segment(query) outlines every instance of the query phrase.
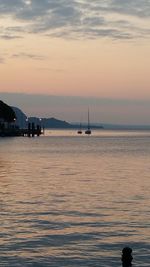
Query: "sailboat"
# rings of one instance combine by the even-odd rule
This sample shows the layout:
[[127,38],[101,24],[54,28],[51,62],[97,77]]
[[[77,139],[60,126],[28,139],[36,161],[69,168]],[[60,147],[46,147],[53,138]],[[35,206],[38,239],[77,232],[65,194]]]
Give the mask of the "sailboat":
[[88,122],[87,131],[86,129],[85,134],[90,135],[91,133],[90,125],[89,114],[89,108],[88,110]]
[[80,127],[77,133],[80,134],[82,134],[81,126],[81,122],[80,125]]

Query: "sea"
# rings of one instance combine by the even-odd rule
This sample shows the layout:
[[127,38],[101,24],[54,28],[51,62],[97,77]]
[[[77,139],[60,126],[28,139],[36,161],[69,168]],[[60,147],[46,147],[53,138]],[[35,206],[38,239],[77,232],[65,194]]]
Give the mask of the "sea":
[[5,267],[78,267],[121,267],[121,253],[123,248],[127,246],[131,247],[133,251],[133,267],[150,267],[150,131],[101,130],[92,130],[92,136],[78,135],[76,130],[46,130],[45,135],[38,137],[10,137],[0,138],[0,266]]

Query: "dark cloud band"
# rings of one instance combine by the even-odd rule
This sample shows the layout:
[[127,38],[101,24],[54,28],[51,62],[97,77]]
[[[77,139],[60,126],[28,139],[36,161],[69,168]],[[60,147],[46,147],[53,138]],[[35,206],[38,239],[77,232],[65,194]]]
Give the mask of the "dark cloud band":
[[[86,38],[90,39],[94,38],[107,37],[115,39],[130,39],[138,37],[149,37],[149,31],[148,27],[137,26],[133,19],[134,18],[144,21],[148,21],[150,17],[150,0],[102,0],[95,0],[91,1],[85,0],[35,0],[0,0],[0,14],[4,16],[9,14],[16,22],[16,27],[9,28],[5,28],[4,32],[0,38],[10,39],[14,38],[18,38],[18,35],[21,36],[26,32],[31,33],[42,33],[48,36],[52,36],[64,38],[78,38],[76,39]],[[113,16],[113,20],[109,18]],[[17,26],[19,22],[21,26]]]

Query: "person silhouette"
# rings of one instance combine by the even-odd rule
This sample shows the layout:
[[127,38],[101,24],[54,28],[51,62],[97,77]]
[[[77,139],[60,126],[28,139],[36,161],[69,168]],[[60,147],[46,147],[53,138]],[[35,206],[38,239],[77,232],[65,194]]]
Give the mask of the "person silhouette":
[[122,257],[121,258],[122,262],[122,266],[125,267],[131,267],[132,265],[132,259],[133,261],[132,253],[132,249],[129,247],[124,247],[122,251]]

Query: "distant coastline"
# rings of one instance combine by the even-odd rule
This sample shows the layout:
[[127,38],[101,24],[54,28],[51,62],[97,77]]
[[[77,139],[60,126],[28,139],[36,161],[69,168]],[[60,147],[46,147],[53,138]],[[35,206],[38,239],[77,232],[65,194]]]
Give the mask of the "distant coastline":
[[[15,113],[16,117],[14,125],[15,126],[18,128],[23,129],[27,129],[28,125],[28,123],[34,123],[36,127],[36,125],[38,125],[42,128],[49,129],[75,129],[75,130],[79,129],[80,125],[80,122],[69,122],[55,118],[47,118],[31,117],[27,117],[27,115],[20,109],[16,107],[11,107]],[[106,123],[100,122],[102,123],[91,123],[90,126],[92,129],[103,130],[103,129],[106,130],[131,130],[150,131],[150,125],[132,125],[116,124],[112,124]],[[87,128],[87,124],[86,122],[82,122],[82,126],[81,126],[83,130]]]
[[[55,118],[47,118],[31,117],[27,117],[27,115],[20,110],[20,109],[16,107],[12,107],[15,112],[17,118],[16,120],[16,124],[21,128],[26,128],[28,123],[33,123],[36,125],[40,125],[43,129],[43,127],[47,129],[78,129],[80,124],[81,123],[70,123],[64,120],[62,120]],[[92,128],[95,129],[103,129],[103,126],[101,125],[94,125],[93,123]],[[84,123],[82,127],[84,129],[88,128],[87,127],[87,124]]]
[[[70,122],[70,123],[64,120],[62,120],[55,118],[45,118],[31,117],[27,117],[25,113],[22,112],[19,108],[13,107],[12,107],[14,110],[17,118],[16,122],[20,128],[26,128],[27,126],[27,122],[35,123],[36,124],[34,125],[39,124],[46,129],[78,129],[80,125],[80,122]],[[150,130],[150,125],[132,125],[116,124],[102,123],[104,122],[100,123],[91,123],[91,129],[110,130]],[[82,129],[86,129],[87,127],[87,123],[83,122],[82,125]]]

